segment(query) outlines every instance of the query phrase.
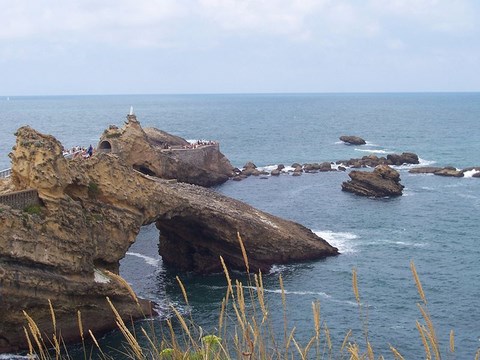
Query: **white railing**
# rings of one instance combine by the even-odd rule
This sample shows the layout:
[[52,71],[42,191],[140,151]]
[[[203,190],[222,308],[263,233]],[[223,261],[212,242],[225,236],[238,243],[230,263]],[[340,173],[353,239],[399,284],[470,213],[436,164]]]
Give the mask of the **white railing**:
[[13,169],[10,168],[0,171],[0,178],[7,178],[11,176],[12,170]]

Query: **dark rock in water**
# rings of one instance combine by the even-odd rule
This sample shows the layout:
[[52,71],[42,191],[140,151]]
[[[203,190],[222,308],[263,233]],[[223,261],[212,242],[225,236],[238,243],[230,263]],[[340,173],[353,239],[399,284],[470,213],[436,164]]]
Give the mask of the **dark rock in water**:
[[356,136],[350,136],[342,135],[344,136],[340,136],[340,140],[348,144],[355,145],[362,145],[366,144],[366,141],[360,137]]
[[391,154],[387,155],[387,160],[389,160],[391,165],[395,165],[412,164],[419,164],[419,159],[417,155],[413,153],[405,152],[399,155],[397,154]]
[[474,174],[471,176],[475,178],[480,178],[480,172],[478,172]]
[[298,163],[294,163],[290,166],[295,169],[296,168],[302,168],[302,165]]
[[444,167],[444,168],[434,173],[436,175],[450,177],[463,177],[464,175],[462,171],[460,170],[458,170],[454,167]]
[[245,175],[239,174],[241,175],[237,175],[232,178],[232,180],[236,181],[240,181],[245,179],[248,177]]
[[255,169],[258,167],[252,162],[247,162],[243,167],[243,169]]
[[416,167],[418,168],[413,168],[409,170],[409,173],[418,174],[433,174],[443,169],[440,167]]
[[281,171],[282,170],[285,168],[284,164],[280,164],[277,166],[277,170]]
[[338,166],[338,170],[341,171],[346,171],[346,168],[343,166]]
[[354,193],[358,195],[372,197],[379,197],[398,196],[402,195],[403,185],[400,184],[400,176],[398,172],[386,165],[380,165],[375,168],[373,172],[353,171],[349,172],[350,180],[342,184],[342,190],[345,191]]
[[331,171],[333,170],[330,162],[324,162],[320,164],[319,163],[318,169],[322,172]]
[[281,172],[281,171],[277,169],[273,169],[275,170],[272,170],[271,175],[274,176],[279,176]]
[[300,176],[303,174],[300,172],[294,171],[292,174],[292,176]]

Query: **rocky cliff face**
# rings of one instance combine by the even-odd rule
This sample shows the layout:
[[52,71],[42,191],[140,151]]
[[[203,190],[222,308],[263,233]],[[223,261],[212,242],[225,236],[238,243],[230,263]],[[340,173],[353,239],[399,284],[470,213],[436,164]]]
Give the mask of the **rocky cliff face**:
[[[237,230],[243,238],[252,270],[269,268],[270,264],[321,258],[339,253],[336,249],[301,225],[264,213],[245,204],[200,187],[161,179],[143,174],[131,168],[137,163],[133,155],[110,153],[100,153],[88,159],[67,160],[63,157],[61,144],[53,137],[41,134],[28,127],[18,129],[16,145],[12,153],[12,179],[8,188],[18,190],[29,188],[37,189],[42,204],[31,213],[0,205],[0,325],[0,353],[26,347],[22,326],[25,321],[21,310],[26,310],[38,323],[41,329],[51,334],[51,322],[47,299],[51,300],[56,310],[57,324],[66,342],[80,337],[76,321],[76,312],[81,310],[85,329],[99,331],[115,327],[114,318],[107,307],[105,297],[109,296],[125,318],[137,318],[150,311],[148,302],[136,304],[124,283],[117,278],[119,262],[135,239],[141,226],[154,222],[161,231],[160,252],[165,262],[182,269],[206,272],[219,270],[219,255],[223,256],[229,267],[243,269],[243,261],[237,236]],[[148,152],[150,144],[135,123],[120,131],[137,133],[139,141],[130,143],[131,149],[145,155],[142,165],[149,164],[156,169]]]
[[220,152],[218,144],[196,148],[182,149],[190,145],[187,141],[181,138],[153,128],[143,129],[134,115],[128,115],[126,125],[122,129],[112,126],[104,132],[100,140],[98,148],[103,151],[107,150],[118,155],[125,164],[132,166],[143,173],[166,179],[175,179],[179,181],[207,187],[224,183],[233,175],[233,167],[225,156]]

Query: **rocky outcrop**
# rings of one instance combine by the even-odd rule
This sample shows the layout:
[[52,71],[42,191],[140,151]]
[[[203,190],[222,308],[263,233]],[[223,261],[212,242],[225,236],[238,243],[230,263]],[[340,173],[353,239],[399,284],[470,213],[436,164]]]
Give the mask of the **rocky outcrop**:
[[419,160],[418,155],[409,152],[405,152],[401,154],[390,154],[385,157],[379,157],[373,154],[365,156],[361,158],[353,158],[349,160],[342,160],[336,161],[336,164],[341,164],[345,166],[356,168],[369,167],[375,167],[379,165],[387,165],[391,166],[393,165],[397,166],[404,165],[412,165],[419,164]]
[[360,137],[356,136],[348,136],[344,135],[339,137],[339,139],[345,143],[352,145],[362,145],[366,144],[366,141]]
[[[219,255],[223,256],[229,268],[244,269],[242,254],[236,232],[241,234],[249,258],[251,271],[269,268],[272,264],[321,258],[338,254],[337,250],[303,226],[268,214],[204,188],[146,175],[133,169],[134,158],[113,152],[96,154],[92,158],[67,160],[63,157],[61,144],[51,136],[43,135],[28,127],[18,129],[16,145],[12,153],[12,186],[17,190],[32,188],[38,191],[41,205],[28,212],[0,205],[0,301],[2,308],[0,315],[0,353],[26,347],[23,329],[24,317],[21,310],[26,310],[46,333],[51,333],[51,320],[47,298],[51,300],[56,312],[57,328],[67,342],[80,337],[76,319],[77,310],[81,312],[85,328],[97,332],[115,327],[115,317],[108,311],[105,296],[110,297],[124,319],[141,317],[150,312],[150,303],[143,301],[138,304],[132,299],[130,291],[118,276],[119,262],[135,239],[141,226],[155,222],[160,231],[160,252],[165,263],[181,269],[203,272],[220,270]],[[138,151],[150,150],[137,124],[129,124],[135,128],[122,130],[138,133],[139,145],[127,142]],[[154,161],[147,152],[145,160]]]
[[358,195],[372,197],[383,197],[398,196],[402,195],[403,185],[400,184],[400,176],[397,171],[385,165],[379,165],[371,172],[358,171],[354,170],[349,173],[350,180],[342,184],[342,190],[345,191],[354,193]]
[[456,168],[451,166],[445,167],[421,167],[410,169],[408,173],[419,174],[431,174],[448,177],[464,177],[466,173],[473,171],[472,177],[480,177],[480,167],[469,167],[462,170]]
[[143,129],[134,115],[129,115],[123,128],[112,126],[104,132],[98,145],[99,151],[115,153],[126,164],[145,174],[167,179],[175,179],[179,181],[208,187],[223,183],[233,176],[233,167],[225,156],[220,152],[218,143],[210,143],[206,145],[193,146],[183,139],[160,130],[151,128]]

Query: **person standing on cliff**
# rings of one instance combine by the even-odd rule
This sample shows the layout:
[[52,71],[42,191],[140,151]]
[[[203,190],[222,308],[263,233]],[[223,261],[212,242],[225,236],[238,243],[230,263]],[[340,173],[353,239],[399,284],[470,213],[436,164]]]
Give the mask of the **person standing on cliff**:
[[90,145],[87,151],[88,158],[89,156],[90,158],[93,154],[93,148],[91,144]]

